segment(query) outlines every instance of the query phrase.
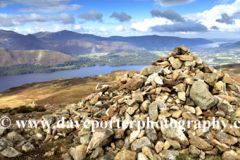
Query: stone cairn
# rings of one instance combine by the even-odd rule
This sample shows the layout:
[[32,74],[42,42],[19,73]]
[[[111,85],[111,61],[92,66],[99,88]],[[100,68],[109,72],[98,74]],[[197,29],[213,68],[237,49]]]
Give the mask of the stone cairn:
[[[73,142],[76,145],[61,154],[64,160],[84,160],[89,154],[91,159],[108,160],[174,160],[183,155],[189,159],[193,157],[200,159],[213,159],[217,156],[225,160],[236,160],[240,158],[240,130],[232,125],[240,119],[240,110],[238,110],[240,97],[240,88],[228,74],[224,74],[221,69],[217,70],[203,63],[202,59],[190,53],[189,49],[184,46],[180,46],[171,51],[166,58],[160,58],[154,62],[151,66],[142,68],[140,74],[132,73],[126,74],[121,77],[118,82],[111,86],[105,85],[96,85],[95,92],[81,100],[78,104],[72,104],[63,109],[60,109],[51,115],[42,116],[42,120],[47,121],[51,121],[51,128],[47,129],[40,126],[36,129],[23,129],[28,133],[25,137],[15,130],[9,131],[5,129],[0,129],[0,147],[1,155],[5,157],[15,157],[22,156],[22,152],[28,152],[34,150],[37,144],[48,143],[57,141],[62,137],[67,138],[73,136]],[[73,128],[56,128],[57,122],[61,121],[63,116],[67,120],[78,121],[83,121],[78,127],[75,124]],[[186,120],[193,122],[184,125],[185,130],[178,125],[174,127],[165,126],[157,127],[156,122],[165,120],[173,123]],[[154,127],[143,127],[139,128],[137,120],[147,122],[147,119],[153,121]],[[101,127],[92,132],[91,127],[93,121],[105,121]],[[204,121],[210,121],[207,128],[200,127],[196,129],[194,121],[200,121],[200,126],[204,126]],[[43,155],[47,157],[55,154],[55,148]],[[213,120],[223,122],[218,127],[214,127]],[[115,122],[120,119],[120,128]],[[31,143],[33,139],[36,141],[34,145]],[[83,122],[89,122],[86,127]],[[130,128],[130,121],[133,121],[132,125]],[[17,151],[16,147],[22,146]],[[128,124],[123,127],[123,123]],[[116,121],[111,124],[110,121]]]

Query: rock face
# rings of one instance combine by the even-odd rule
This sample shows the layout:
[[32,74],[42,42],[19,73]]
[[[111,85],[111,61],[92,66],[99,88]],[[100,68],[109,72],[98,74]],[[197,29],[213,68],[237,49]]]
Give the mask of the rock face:
[[190,92],[190,97],[193,102],[203,110],[207,110],[216,105],[218,102],[217,98],[215,97],[209,92],[208,85],[202,81],[195,81],[192,86]]
[[[152,66],[144,67],[139,74],[136,72],[129,72],[124,75],[115,83],[111,85],[104,85],[98,84],[92,94],[84,98],[77,104],[71,104],[54,112],[53,114],[42,116],[41,121],[51,120],[51,129],[41,126],[36,129],[27,128],[19,131],[16,126],[10,129],[4,129],[0,128],[0,158],[15,158],[21,155],[20,159],[28,159],[27,155],[43,144],[61,144],[64,140],[64,147],[57,146],[51,149],[44,154],[44,158],[51,159],[53,155],[58,155],[61,150],[63,160],[83,160],[88,158],[87,155],[92,159],[103,160],[173,160],[182,159],[182,154],[186,155],[188,160],[192,158],[204,160],[213,159],[217,156],[221,156],[223,160],[232,160],[239,159],[240,155],[240,132],[239,128],[234,127],[235,123],[240,128],[240,88],[230,76],[205,64],[202,59],[194,55],[183,45],[172,50],[166,58],[160,58],[153,62]],[[80,123],[67,128],[55,128],[58,122],[64,126],[72,126],[70,121],[76,121]],[[68,121],[65,124],[62,120],[62,116]]]

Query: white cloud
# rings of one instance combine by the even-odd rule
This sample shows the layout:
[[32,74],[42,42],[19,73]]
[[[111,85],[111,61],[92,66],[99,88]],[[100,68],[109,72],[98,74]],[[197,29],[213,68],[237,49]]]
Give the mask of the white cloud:
[[5,7],[8,5],[12,4],[12,2],[6,1],[0,1],[0,7],[4,8]]
[[232,0],[219,0],[215,3],[224,3],[224,4],[234,1]]
[[217,26],[219,29],[219,31],[239,31],[240,29],[239,24],[239,20],[235,19],[235,24],[230,25],[225,23],[220,23],[215,20],[220,19],[222,18],[222,14],[226,14],[230,17],[234,15],[236,12],[240,12],[240,0],[236,0],[234,3],[230,4],[223,4],[214,6],[212,9],[201,12],[203,13],[189,14],[182,17],[186,17],[184,18],[189,19],[200,22],[204,25],[210,30],[212,26]]
[[145,19],[141,22],[132,23],[131,28],[135,30],[145,32],[150,31],[150,28],[154,26],[158,25],[173,24],[173,22],[165,18],[154,17],[154,18],[149,19]]
[[63,13],[59,15],[55,15],[47,17],[45,17],[41,15],[33,13],[31,14],[20,15],[6,14],[0,14],[0,20],[1,18],[0,25],[1,26],[6,27],[22,25],[33,22],[31,23],[38,22],[36,23],[44,22],[59,21],[65,24],[74,23],[75,23],[75,20],[73,16],[65,13]]
[[65,13],[60,13],[62,14],[58,15],[49,16],[48,18],[51,22],[51,20],[56,21],[60,21],[65,24],[75,23],[75,19],[72,15]]
[[121,25],[116,27],[116,31],[118,31],[119,32],[124,30],[124,27]]
[[187,4],[196,1],[194,0],[153,0],[157,3],[155,4],[158,4],[164,7],[176,6],[177,5]]
[[102,27],[98,29],[100,30],[98,31],[106,32],[108,30],[106,28]]
[[68,2],[72,0],[9,0],[13,2],[13,3],[17,3],[25,5],[34,6],[57,6],[59,5],[68,3]]
[[73,29],[76,30],[81,30],[82,28],[80,24],[76,25],[74,25]]
[[26,31],[28,34],[31,34],[35,32],[29,28],[27,28]]
[[20,9],[19,8],[18,12],[27,12],[42,13],[54,13],[66,11],[70,11],[77,10],[83,7],[84,6],[75,4],[73,5],[65,5],[51,6],[35,7],[31,7]]

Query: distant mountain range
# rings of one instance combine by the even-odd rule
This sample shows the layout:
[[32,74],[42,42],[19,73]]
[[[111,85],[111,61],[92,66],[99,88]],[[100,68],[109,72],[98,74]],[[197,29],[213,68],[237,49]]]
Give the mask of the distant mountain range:
[[146,36],[142,36],[122,37],[118,36],[106,37],[102,37],[89,34],[82,34],[70,31],[65,30],[58,32],[39,32],[34,34],[24,35],[11,31],[0,30],[0,46],[12,50],[34,50],[45,49],[54,51],[58,51],[63,53],[72,55],[73,54],[101,53],[108,52],[119,49],[123,50],[128,49],[133,49],[158,50],[171,49],[177,46],[181,45],[185,45],[189,47],[204,44],[211,43],[211,41],[205,39],[199,38],[186,38],[172,37],[152,35]]

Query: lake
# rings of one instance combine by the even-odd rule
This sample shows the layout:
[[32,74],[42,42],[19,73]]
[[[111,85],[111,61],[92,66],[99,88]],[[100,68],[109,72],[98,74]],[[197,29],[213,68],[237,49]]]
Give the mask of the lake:
[[216,48],[220,46],[220,44],[226,43],[228,42],[214,42],[212,43],[205,44],[201,45],[198,45],[193,47],[189,47],[190,49],[195,48]]
[[83,77],[99,75],[104,74],[108,74],[112,71],[117,70],[131,70],[140,71],[143,67],[148,66],[150,66],[150,64],[148,65],[138,65],[120,66],[112,67],[107,65],[103,66],[83,67],[73,70],[66,70],[58,71],[51,73],[36,73],[20,75],[14,75],[0,76],[0,92],[2,92],[7,89],[14,87],[20,86],[27,83],[37,82],[48,81],[62,78],[67,79],[75,77]]

